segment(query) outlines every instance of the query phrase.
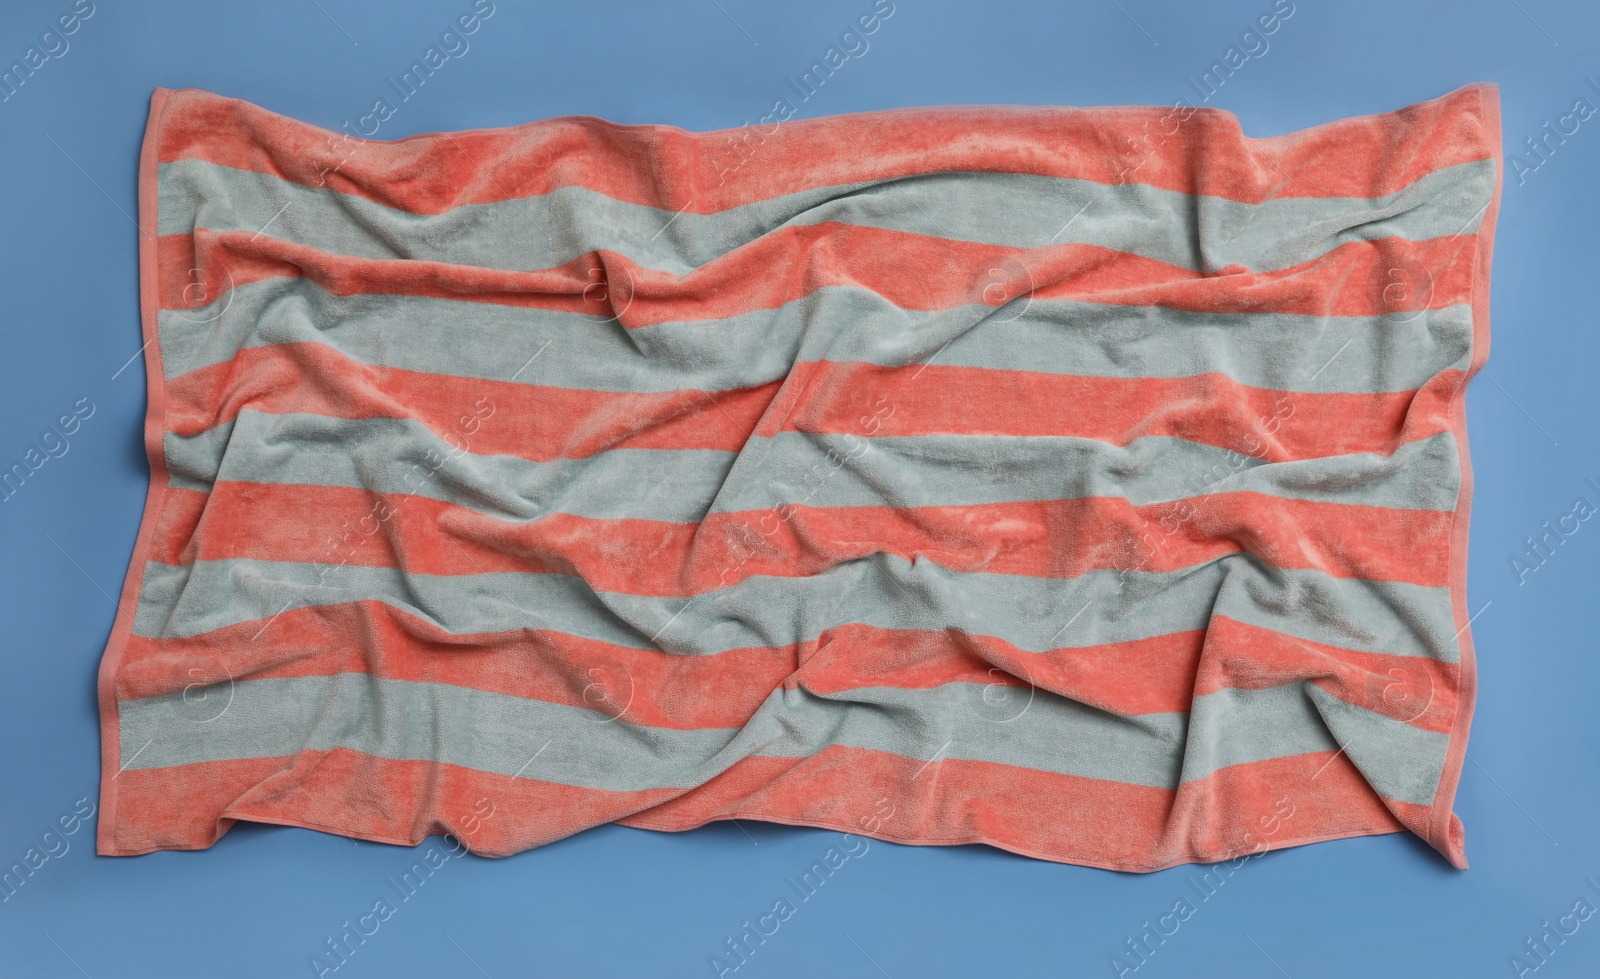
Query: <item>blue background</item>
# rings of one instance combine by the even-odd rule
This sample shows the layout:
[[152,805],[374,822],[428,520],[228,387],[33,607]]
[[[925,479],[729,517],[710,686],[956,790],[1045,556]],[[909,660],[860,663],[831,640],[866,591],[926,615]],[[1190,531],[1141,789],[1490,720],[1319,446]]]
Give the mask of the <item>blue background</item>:
[[[1458,803],[1473,869],[1461,874],[1409,834],[1327,843],[1268,854],[1247,864],[1136,972],[1137,976],[1494,976],[1512,972],[1507,957],[1582,896],[1600,905],[1584,877],[1600,875],[1596,628],[1600,525],[1585,525],[1520,585],[1507,559],[1581,495],[1600,504],[1600,417],[1594,284],[1600,243],[1600,115],[1504,190],[1493,280],[1493,355],[1466,399],[1477,480],[1468,586],[1481,673],[1477,712]],[[98,406],[63,457],[49,461],[0,512],[0,862],[8,866],[81,797],[97,798],[99,752],[94,678],[138,526],[148,475],[140,437],[146,394],[139,349],[135,166],[153,87],[203,87],[329,128],[356,121],[471,0],[285,0],[274,3],[98,2],[70,45],[0,108],[0,461],[8,466],[80,397]],[[692,976],[836,839],[828,832],[725,822],[679,835],[607,827],[505,860],[451,859],[336,976]],[[211,851],[113,859],[94,856],[91,825],[0,908],[0,977],[297,976],[343,922],[367,911],[417,853],[302,830],[240,825]],[[501,1],[466,51],[384,124],[380,139],[578,114],[704,130],[755,122],[870,0],[769,4],[740,0],[586,4]],[[1109,975],[1108,956],[1187,891],[1191,867],[1142,876],[1049,864],[978,847],[916,848],[875,842],[779,928],[737,976]],[[1600,104],[1600,6],[1547,0],[1298,3],[1297,9],[1209,103],[1237,112],[1248,135],[1270,136],[1354,114],[1391,110],[1481,79],[1500,83],[1508,153],[1582,98]],[[802,116],[940,103],[1171,104],[1272,2],[1137,0],[1010,4],[897,0],[895,13],[801,111]],[[67,0],[8,0],[0,10],[0,61],[10,64],[71,5]],[[1600,916],[1592,917],[1537,973],[1539,977],[1600,975]]]

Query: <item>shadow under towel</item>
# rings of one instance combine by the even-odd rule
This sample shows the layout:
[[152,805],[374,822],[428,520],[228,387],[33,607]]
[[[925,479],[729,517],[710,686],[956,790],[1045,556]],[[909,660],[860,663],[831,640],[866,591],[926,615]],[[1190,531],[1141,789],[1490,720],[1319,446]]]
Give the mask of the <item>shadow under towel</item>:
[[354,139],[199,90],[155,92],[140,178],[142,315],[149,380],[150,495],[99,680],[103,735],[101,854],[209,847],[239,819],[405,844],[448,831],[477,854],[506,855],[606,823],[675,831],[730,817],[815,826],[914,844],[984,843],[1042,859],[1139,872],[1333,838],[1411,830],[1464,869],[1463,829],[1452,812],[1475,691],[1465,573],[1470,481],[1462,394],[1488,353],[1488,282],[1501,167],[1497,89],[1478,84],[1412,107],[1258,140],[1217,109],[981,107],[903,109],[710,133],[573,118],[386,142]]

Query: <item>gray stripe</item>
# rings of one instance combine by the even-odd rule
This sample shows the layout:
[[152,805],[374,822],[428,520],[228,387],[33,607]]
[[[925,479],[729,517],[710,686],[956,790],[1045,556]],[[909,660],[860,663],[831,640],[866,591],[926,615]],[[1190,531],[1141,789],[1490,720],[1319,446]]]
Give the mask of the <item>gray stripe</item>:
[[[523,521],[559,513],[603,519],[647,519],[688,524],[700,520],[707,512],[734,461],[735,453],[715,450],[613,449],[585,458],[535,462],[512,456],[459,453],[464,441],[469,449],[471,438],[456,437],[456,447],[417,421],[394,419],[347,420],[312,414],[273,415],[244,409],[234,421],[187,438],[167,432],[164,441],[173,486],[207,491],[219,480],[269,484],[359,487],[386,494],[413,494],[454,503],[501,519]],[[512,424],[492,416],[483,425]]]
[[1346,702],[1313,685],[1307,685],[1307,692],[1324,722],[1367,782],[1383,796],[1425,806],[1432,805],[1442,775],[1449,742],[1448,734],[1425,730]]
[[1228,314],[1054,300],[1020,301],[1000,308],[976,304],[935,311],[903,310],[869,289],[830,286],[795,299],[776,310],[757,310],[721,319],[658,324],[630,329],[593,315],[417,296],[332,295],[306,278],[275,278],[234,288],[203,309],[162,311],[159,326],[164,370],[168,378],[231,359],[239,349],[279,343],[323,343],[362,363],[479,379],[547,384],[575,389],[640,392],[735,389],[783,379],[797,361],[833,360],[900,366],[935,360],[935,364],[1115,378],[1188,377],[1213,371],[1250,386],[1288,391],[1360,393],[1413,390],[1444,369],[1467,367],[1472,336],[1470,306],[1457,305],[1405,317],[1331,317],[1269,313]]
[[1120,497],[1140,506],[1224,492],[1255,492],[1290,499],[1411,509],[1454,510],[1459,484],[1459,461],[1453,436],[1448,433],[1401,445],[1391,456],[1361,453],[1270,464],[1243,453],[1164,436],[1143,437],[1121,447],[1089,438],[940,435],[871,438],[786,432],[775,438],[751,437],[713,506],[717,512],[758,511],[793,502],[820,507],[873,506],[908,507],[970,505],[1036,500]]
[[581,708],[443,684],[378,679],[367,674],[344,675],[238,681],[218,686],[218,696],[226,699],[227,708],[197,723],[184,702],[184,692],[119,703],[122,756],[134,758],[130,768],[150,768],[345,748],[392,760],[430,760],[510,776],[521,770],[525,777],[564,784],[622,791],[672,786],[691,787],[708,777],[700,770],[730,743],[737,731],[724,729],[677,730],[633,725]]
[[766,511],[788,502],[816,507],[947,506],[1118,496],[1140,506],[1223,492],[1256,492],[1288,499],[1409,509],[1454,510],[1459,484],[1459,459],[1450,432],[1402,445],[1391,456],[1363,453],[1270,464],[1238,452],[1162,436],[1138,438],[1124,447],[1078,438],[938,435],[863,439],[792,432],[750,439],[740,454],[717,450],[613,449],[585,458],[535,462],[512,456],[463,453],[417,421],[394,419],[341,419],[312,414],[273,415],[246,409],[233,421],[193,436],[164,435],[171,485],[208,492],[215,481],[352,487],[439,499],[507,520],[533,520],[555,512],[591,518],[698,522],[711,512]]
[[[1332,697],[1313,684],[1296,682],[1262,689],[1228,689],[1195,698],[1191,712],[1118,716],[1042,690],[1008,689],[1015,705],[986,698],[984,684],[952,683],[924,691],[870,686],[827,695],[826,699],[853,709],[823,737],[804,738],[762,750],[764,755],[809,755],[826,743],[898,753],[910,757],[984,761],[1059,773],[1164,788],[1205,778],[1226,767],[1339,748],[1331,732],[1358,731],[1365,753],[1357,763],[1367,780],[1384,796],[1427,806],[1436,790],[1449,737],[1414,727]],[[812,700],[802,701],[790,696],[788,712]]]
[[987,685],[957,682],[926,689],[861,687],[820,696],[801,689],[769,699],[757,721],[784,735],[759,749],[765,757],[804,757],[830,745],[888,752],[929,761],[935,757],[988,762],[1111,781],[1166,788],[1177,787],[1188,716],[1183,713],[1156,713],[1127,718],[1040,690],[1013,687],[1007,694],[1018,699],[1014,708],[1001,707]]
[[1336,751],[1356,733],[1356,746],[1365,750],[1359,761],[1351,755],[1367,781],[1384,797],[1429,806],[1441,775],[1449,736],[1418,728],[1336,698],[1312,683],[1294,683],[1256,690],[1226,689],[1193,700],[1188,739],[1183,759],[1183,781],[1194,781],[1229,766],[1314,752]]
[[379,679],[362,673],[237,682],[215,690],[226,707],[199,720],[179,693],[119,703],[121,752],[139,769],[346,748],[386,759],[433,761],[490,773],[611,791],[694,787],[745,757],[809,757],[829,745],[883,751],[913,758],[971,760],[1166,789],[1209,776],[1222,767],[1338,748],[1319,709],[1367,736],[1361,769],[1381,794],[1426,805],[1437,783],[1448,739],[1324,696],[1314,702],[1299,682],[1261,690],[1228,690],[1197,698],[1192,712],[1120,717],[1044,691],[1012,690],[1022,706],[1013,712],[995,714],[984,685],[956,682],[925,690],[869,686],[819,697],[802,690],[772,692],[743,728],[675,729],[646,726],[581,708],[445,684]]
[[120,703],[122,751],[140,768],[295,754],[299,751],[346,748],[393,760],[432,760],[488,772],[614,791],[696,786],[744,756],[805,757],[834,744],[927,758],[946,740],[950,756],[1167,788],[1176,785],[1184,738],[1184,713],[1124,718],[1041,692],[1020,715],[1003,724],[981,716],[984,686],[959,682],[922,691],[874,687],[826,698],[778,690],[767,696],[744,727],[682,730],[639,725],[581,708],[443,684],[379,679],[362,673],[333,676],[238,681],[214,690],[227,707],[197,722],[182,692]]
[[1431,172],[1394,194],[1373,198],[1276,197],[1256,205],[1146,186],[994,172],[945,172],[811,189],[705,215],[630,204],[582,187],[562,187],[540,196],[457,207],[438,215],[418,215],[324,188],[308,187],[268,175],[188,159],[162,164],[159,171],[160,234],[185,234],[196,228],[266,234],[328,252],[372,259],[417,259],[510,270],[551,267],[598,249],[616,251],[647,267],[683,274],[780,227],[834,222],[1020,248],[1080,242],[1129,252],[1208,274],[1233,263],[1257,270],[1284,268],[1315,258],[1345,242],[1395,236],[1419,240],[1474,231],[1494,187],[1492,161],[1464,163]]
[[1317,571],[1272,569],[1241,553],[1172,573],[1096,571],[1072,579],[952,572],[920,557],[914,562],[878,553],[801,578],[753,577],[689,600],[593,591],[577,578],[555,574],[505,573],[433,576],[386,568],[247,560],[205,561],[186,566],[148,562],[132,631],[146,637],[190,636],[242,622],[265,621],[286,608],[379,600],[455,634],[546,628],[624,646],[683,654],[708,654],[745,647],[785,646],[817,637],[825,629],[848,623],[907,630],[952,630],[996,637],[1028,651],[1123,642],[1205,628],[1214,613],[1319,644],[1454,662],[1458,654],[1449,589],[1331,577]]

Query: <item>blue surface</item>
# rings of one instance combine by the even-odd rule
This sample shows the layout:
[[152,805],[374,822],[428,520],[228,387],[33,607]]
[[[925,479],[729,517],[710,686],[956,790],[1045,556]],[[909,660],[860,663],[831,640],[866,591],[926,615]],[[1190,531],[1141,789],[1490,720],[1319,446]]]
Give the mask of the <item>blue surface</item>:
[[[1517,974],[1508,958],[1582,896],[1600,908],[1600,854],[1596,703],[1600,524],[1586,524],[1521,585],[1508,559],[1579,496],[1600,501],[1600,393],[1594,289],[1600,244],[1600,115],[1504,192],[1493,275],[1493,355],[1467,398],[1477,481],[1469,588],[1482,682],[1459,803],[1473,869],[1460,874],[1409,834],[1318,844],[1252,859],[1134,974],[1140,976],[1461,976]],[[134,180],[149,95],[155,86],[210,88],[331,129],[359,118],[472,0],[283,0],[274,4],[97,1],[95,13],[0,111],[0,460],[8,465],[81,397],[97,406],[62,457],[49,460],[0,511],[0,863],[9,865],[99,784],[95,675],[141,515],[147,475],[141,440],[145,382],[139,348]],[[607,827],[505,860],[452,859],[334,974],[338,976],[693,976],[836,838],[827,832],[727,822],[682,835]],[[379,898],[416,853],[287,828],[239,826],[210,852],[97,858],[89,825],[0,907],[0,977],[315,975],[307,959]],[[379,137],[500,125],[574,113],[708,130],[756,121],[871,0],[770,4],[739,0],[586,4],[503,1],[464,51],[384,124]],[[1140,877],[1038,862],[979,847],[917,848],[875,842],[771,936],[736,976],[1106,975],[1123,942],[1188,892],[1189,867]],[[1258,137],[1425,100],[1477,79],[1500,83],[1508,152],[1584,98],[1600,108],[1600,7],[1556,0],[1299,3],[1295,12],[1213,99]],[[801,111],[802,116],[942,103],[1152,104],[1197,97],[1189,86],[1272,1],[1113,0],[1003,5],[896,0],[895,14]],[[71,6],[69,0],[8,0],[0,9],[0,62],[20,57]],[[1559,944],[1538,977],[1600,975],[1600,915]]]

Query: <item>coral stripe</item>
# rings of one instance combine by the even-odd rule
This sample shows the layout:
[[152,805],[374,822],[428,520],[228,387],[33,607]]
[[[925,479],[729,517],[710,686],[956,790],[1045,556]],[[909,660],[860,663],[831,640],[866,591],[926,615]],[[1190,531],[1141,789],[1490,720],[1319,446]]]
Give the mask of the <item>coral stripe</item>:
[[1260,689],[1307,680],[1347,702],[1432,731],[1448,732],[1457,712],[1458,667],[1423,658],[1366,653],[1303,640],[1215,615],[1206,629],[1119,643],[1028,652],[995,637],[961,632],[889,629],[857,624],[832,625],[815,640],[782,647],[747,647],[702,657],[625,647],[545,629],[459,635],[383,603],[367,601],[287,609],[266,625],[252,621],[185,638],[131,637],[118,684],[119,700],[190,692],[246,680],[367,673],[378,678],[443,683],[577,707],[643,725],[681,729],[742,726],[769,692],[782,683],[825,696],[867,687],[926,689],[959,681],[993,687],[997,704],[1011,689],[1026,710],[1029,687],[1122,715],[1187,712],[1194,698],[1224,689]]
[[[1120,870],[1151,871],[1181,863],[1219,861],[1279,847],[1405,828],[1351,766],[1319,753],[1233,766],[1173,791],[1022,769],[987,762],[941,759],[932,763],[878,751],[834,747],[802,760],[755,757],[741,762],[699,791],[619,821],[650,829],[683,831],[717,819],[758,819],[828,828],[880,839],[928,844],[986,843],[1026,855]],[[952,793],[965,804],[945,804]]]
[[[1021,769],[995,763],[942,759],[931,774],[926,761],[868,749],[829,747],[807,759],[750,757],[691,794],[674,789],[616,792],[489,774],[445,764],[381,759],[346,749],[304,752],[292,757],[215,762],[123,772],[121,792],[129,810],[101,843],[102,852],[120,855],[211,846],[237,819],[300,826],[381,842],[415,845],[431,834],[447,833],[481,856],[504,856],[612,821],[654,830],[683,831],[719,819],[754,819],[820,827],[883,840],[950,845],[983,842],[1033,857],[1124,870],[1147,871],[1186,862],[1217,862],[1284,846],[1408,828],[1348,763],[1325,752],[1235,766],[1173,791]],[[950,791],[972,800],[962,807],[941,804]],[[189,798],[188,807],[161,806],[160,799]],[[1421,808],[1396,804],[1405,813]]]
[[[1143,436],[1171,436],[1277,461],[1366,452],[1390,455],[1400,445],[1449,431],[1448,403],[1463,382],[1461,371],[1443,370],[1415,392],[1364,394],[1283,392],[1245,386],[1217,373],[1183,378],[1109,378],[937,366],[892,368],[860,363],[800,363],[784,381],[725,391],[605,392],[458,377],[362,364],[321,343],[293,343],[241,349],[230,361],[193,370],[170,381],[169,431],[188,437],[232,420],[245,408],[272,414],[311,413],[349,419],[414,418],[450,440],[455,449],[540,460],[584,457],[615,448],[739,450],[751,435],[773,436],[780,430],[891,436],[946,434],[1082,437],[1124,446]],[[518,423],[493,422],[489,413],[501,411]]]
[[[393,142],[368,140],[289,119],[248,103],[188,89],[170,93],[178,109],[161,135],[158,162],[192,158],[358,195],[415,213],[436,214],[452,208],[580,185],[624,201],[705,214],[810,188],[945,171],[1018,172],[1112,184],[1136,182],[1184,193],[1218,196],[1253,203],[1277,196],[1368,197],[1387,195],[1439,168],[1492,157],[1478,89],[1468,88],[1388,114],[1340,120],[1310,131],[1268,139],[1247,139],[1232,114],[1207,108],[1015,108],[913,109],[805,120],[696,134],[668,126],[624,126],[591,117],[562,117],[504,129],[415,136]],[[1206,154],[1207,166],[1193,165],[1198,153]]]

